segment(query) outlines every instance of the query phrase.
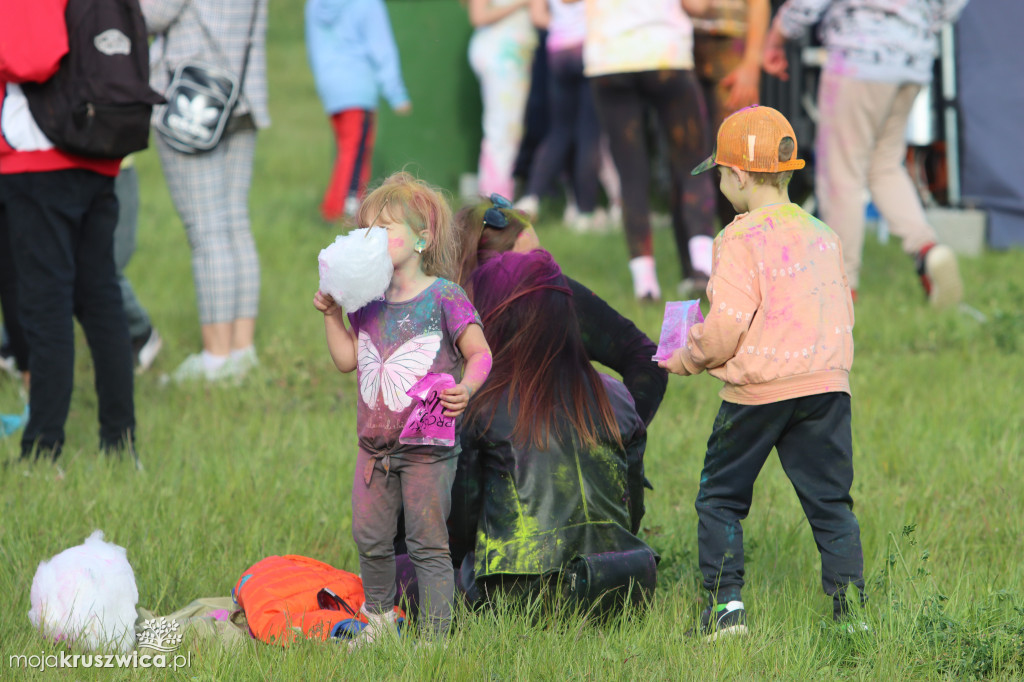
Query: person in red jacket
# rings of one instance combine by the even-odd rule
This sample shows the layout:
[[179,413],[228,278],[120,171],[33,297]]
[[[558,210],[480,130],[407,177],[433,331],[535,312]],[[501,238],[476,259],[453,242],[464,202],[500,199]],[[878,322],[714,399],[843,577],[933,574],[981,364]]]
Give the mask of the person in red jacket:
[[134,451],[135,427],[132,348],[114,265],[113,236],[119,211],[113,185],[121,160],[78,157],[60,150],[37,127],[20,84],[45,81],[53,76],[69,47],[64,15],[67,0],[0,0],[0,151],[0,201],[6,208],[10,242],[0,248],[10,248],[16,267],[19,315],[30,350],[30,416],[21,440],[21,457],[59,457],[65,440],[64,426],[69,412],[74,376],[74,317],[80,321],[94,360],[99,413],[99,446],[106,452]]

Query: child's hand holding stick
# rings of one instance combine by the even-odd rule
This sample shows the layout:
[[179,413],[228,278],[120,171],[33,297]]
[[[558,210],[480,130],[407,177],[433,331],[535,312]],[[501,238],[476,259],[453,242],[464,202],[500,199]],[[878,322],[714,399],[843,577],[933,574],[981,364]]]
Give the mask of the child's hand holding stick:
[[333,297],[318,290],[314,297],[314,307],[326,316],[338,315],[342,310]]

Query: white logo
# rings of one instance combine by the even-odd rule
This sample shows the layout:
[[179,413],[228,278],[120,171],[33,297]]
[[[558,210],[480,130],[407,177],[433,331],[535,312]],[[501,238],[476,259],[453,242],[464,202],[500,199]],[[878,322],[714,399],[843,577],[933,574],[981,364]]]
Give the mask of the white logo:
[[96,48],[105,55],[111,56],[119,54],[128,55],[131,53],[131,41],[129,37],[119,30],[111,28],[104,31],[96,36],[93,41]]
[[201,94],[197,94],[190,100],[185,94],[179,94],[174,103],[178,112],[169,114],[167,118],[167,123],[170,127],[200,139],[209,139],[213,134],[213,130],[209,127],[219,118],[220,110],[214,106],[208,106],[209,98]]
[[142,624],[137,643],[139,647],[143,647],[169,653],[175,651],[182,643],[182,634],[178,632],[179,624],[174,620],[169,620],[162,617],[158,619],[147,619]]

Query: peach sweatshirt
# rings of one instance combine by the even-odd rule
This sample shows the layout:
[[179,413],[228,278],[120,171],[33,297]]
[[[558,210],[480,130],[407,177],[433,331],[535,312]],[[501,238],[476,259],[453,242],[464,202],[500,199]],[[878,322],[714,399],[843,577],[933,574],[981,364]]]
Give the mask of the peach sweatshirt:
[[770,205],[738,216],[715,238],[712,272],[708,288],[710,309],[704,322],[693,326],[679,357],[690,375],[705,370],[726,383],[719,394],[724,401],[752,406],[829,392],[850,392],[849,373],[853,358],[853,302],[843,266],[841,246],[835,232],[794,203]]

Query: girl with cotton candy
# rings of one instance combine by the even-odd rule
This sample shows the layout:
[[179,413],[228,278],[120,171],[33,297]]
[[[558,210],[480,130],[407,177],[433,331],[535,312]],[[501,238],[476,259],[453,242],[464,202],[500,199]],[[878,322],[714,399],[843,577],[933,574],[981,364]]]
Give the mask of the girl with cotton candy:
[[[358,548],[366,601],[363,609],[369,624],[351,646],[360,646],[396,632],[394,541],[399,513],[405,511],[406,540],[417,577],[429,636],[445,636],[450,625],[454,583],[446,522],[451,506],[451,490],[459,454],[455,446],[400,443],[400,436],[415,405],[409,391],[429,373],[462,376],[456,385],[438,393],[445,417],[458,417],[488,376],[492,357],[477,313],[461,287],[455,283],[459,241],[448,204],[438,190],[402,171],[388,178],[362,202],[357,217],[358,224],[371,227],[365,239],[383,228],[392,272],[381,300],[371,300],[345,315],[335,295],[319,290],[313,304],[323,314],[328,347],[337,369],[345,373],[357,370],[359,392],[357,412],[358,454],[352,498],[354,538]],[[334,280],[331,263],[321,259],[321,281]]]

